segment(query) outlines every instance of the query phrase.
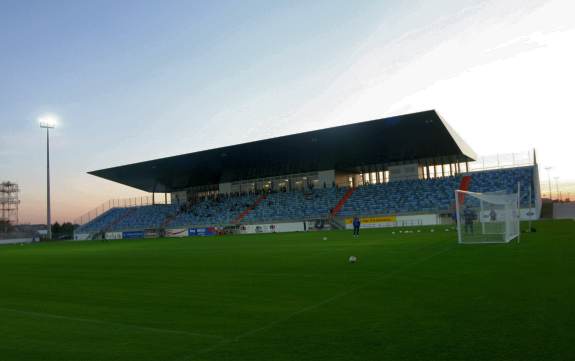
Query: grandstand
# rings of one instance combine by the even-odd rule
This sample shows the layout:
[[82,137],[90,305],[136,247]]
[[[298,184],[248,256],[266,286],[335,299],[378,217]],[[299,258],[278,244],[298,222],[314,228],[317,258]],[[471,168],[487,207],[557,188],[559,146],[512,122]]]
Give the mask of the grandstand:
[[[117,239],[124,232],[154,230],[155,234],[188,234],[185,230],[206,227],[213,229],[245,229],[246,224],[276,230],[278,225],[292,225],[285,230],[307,230],[319,222],[327,227],[344,228],[349,217],[375,217],[372,226],[417,225],[447,222],[454,205],[454,190],[459,189],[481,192],[514,192],[519,184],[524,191],[521,198],[522,216],[537,219],[541,205],[537,165],[534,154],[527,164],[483,170],[473,169],[469,164],[478,158],[473,151],[441,117],[436,111],[422,112],[281,137],[89,172],[94,175],[150,192],[152,196],[152,203],[117,206],[114,202],[96,217],[89,217],[76,231],[76,239],[110,236]],[[156,204],[155,196],[164,192],[164,204]]]
[[[505,191],[511,193],[517,190],[517,184],[520,183],[523,190],[533,186],[533,167],[516,168],[468,173],[451,177],[426,180],[407,180],[358,188],[340,212],[341,215],[350,216],[355,214],[368,215],[376,215],[389,213],[396,214],[418,212],[443,212],[448,211],[455,201],[453,191],[460,188],[464,177],[471,177],[468,190],[476,192],[484,192]],[[528,193],[524,192],[521,200],[522,206],[526,208],[535,203],[533,193],[530,201]]]

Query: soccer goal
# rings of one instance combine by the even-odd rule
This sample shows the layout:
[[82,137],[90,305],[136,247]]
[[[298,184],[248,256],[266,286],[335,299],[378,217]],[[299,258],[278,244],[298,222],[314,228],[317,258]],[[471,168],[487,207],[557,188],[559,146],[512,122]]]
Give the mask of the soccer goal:
[[487,193],[480,193],[457,190],[455,191],[456,205],[456,214],[458,237],[459,244],[481,243],[507,243],[514,239],[519,237],[520,230],[519,209],[519,188],[517,193],[509,194],[503,192]]

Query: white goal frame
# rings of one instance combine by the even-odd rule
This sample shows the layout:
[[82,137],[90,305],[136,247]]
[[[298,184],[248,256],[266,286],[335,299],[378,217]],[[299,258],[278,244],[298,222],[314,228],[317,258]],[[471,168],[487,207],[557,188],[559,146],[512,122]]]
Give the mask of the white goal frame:
[[517,192],[510,194],[503,192],[485,193],[481,193],[459,190],[455,190],[455,205],[458,239],[458,244],[508,243],[515,239],[520,240],[520,186],[518,183]]

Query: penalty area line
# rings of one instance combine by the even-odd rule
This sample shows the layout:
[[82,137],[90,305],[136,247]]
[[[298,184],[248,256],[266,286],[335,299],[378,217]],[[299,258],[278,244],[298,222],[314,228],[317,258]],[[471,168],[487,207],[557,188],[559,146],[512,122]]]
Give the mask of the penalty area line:
[[29,311],[11,308],[0,307],[0,311],[10,312],[27,316],[38,317],[78,322],[98,324],[121,328],[130,328],[136,330],[161,333],[180,334],[180,335],[198,337],[211,338],[223,340],[226,339],[222,336],[200,333],[196,333],[180,330],[176,330],[137,325],[114,322],[100,320],[66,316],[42,312]]
[[266,330],[270,329],[297,316],[323,306],[357,291],[367,287],[375,282],[390,278],[402,272],[419,265],[435,257],[445,253],[455,248],[455,246],[450,246],[437,252],[431,254],[416,261],[407,264],[392,271],[376,277],[365,283],[338,293],[322,301],[305,307],[289,314],[279,319],[231,338],[223,339],[212,346],[203,349],[193,354],[188,354],[173,361],[188,361],[192,360],[196,357],[209,353],[223,346],[237,342],[245,338]]

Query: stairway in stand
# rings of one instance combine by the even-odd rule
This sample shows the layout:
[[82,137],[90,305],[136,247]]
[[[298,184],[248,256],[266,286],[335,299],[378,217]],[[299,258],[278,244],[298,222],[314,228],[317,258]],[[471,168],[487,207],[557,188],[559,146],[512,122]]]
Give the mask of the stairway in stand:
[[347,201],[352,195],[355,189],[355,188],[350,187],[337,204],[331,211],[330,215],[331,217],[335,217],[343,207]]
[[[471,182],[472,179],[471,176],[467,175],[461,179],[459,190],[465,191],[469,191],[469,189]],[[460,193],[458,199],[459,197],[459,203],[462,204],[463,204],[465,199],[465,195],[464,193]]]
[[268,197],[265,194],[260,196],[259,196],[253,204],[241,212],[232,223],[236,225],[240,223],[243,218],[244,218],[254,209],[264,200]]
[[170,213],[166,215],[160,226],[160,229],[164,229],[178,216],[179,212],[179,211],[175,213]]
[[459,190],[465,191],[469,191],[469,187],[471,183],[472,178],[468,175],[467,175],[463,177],[461,181]]

